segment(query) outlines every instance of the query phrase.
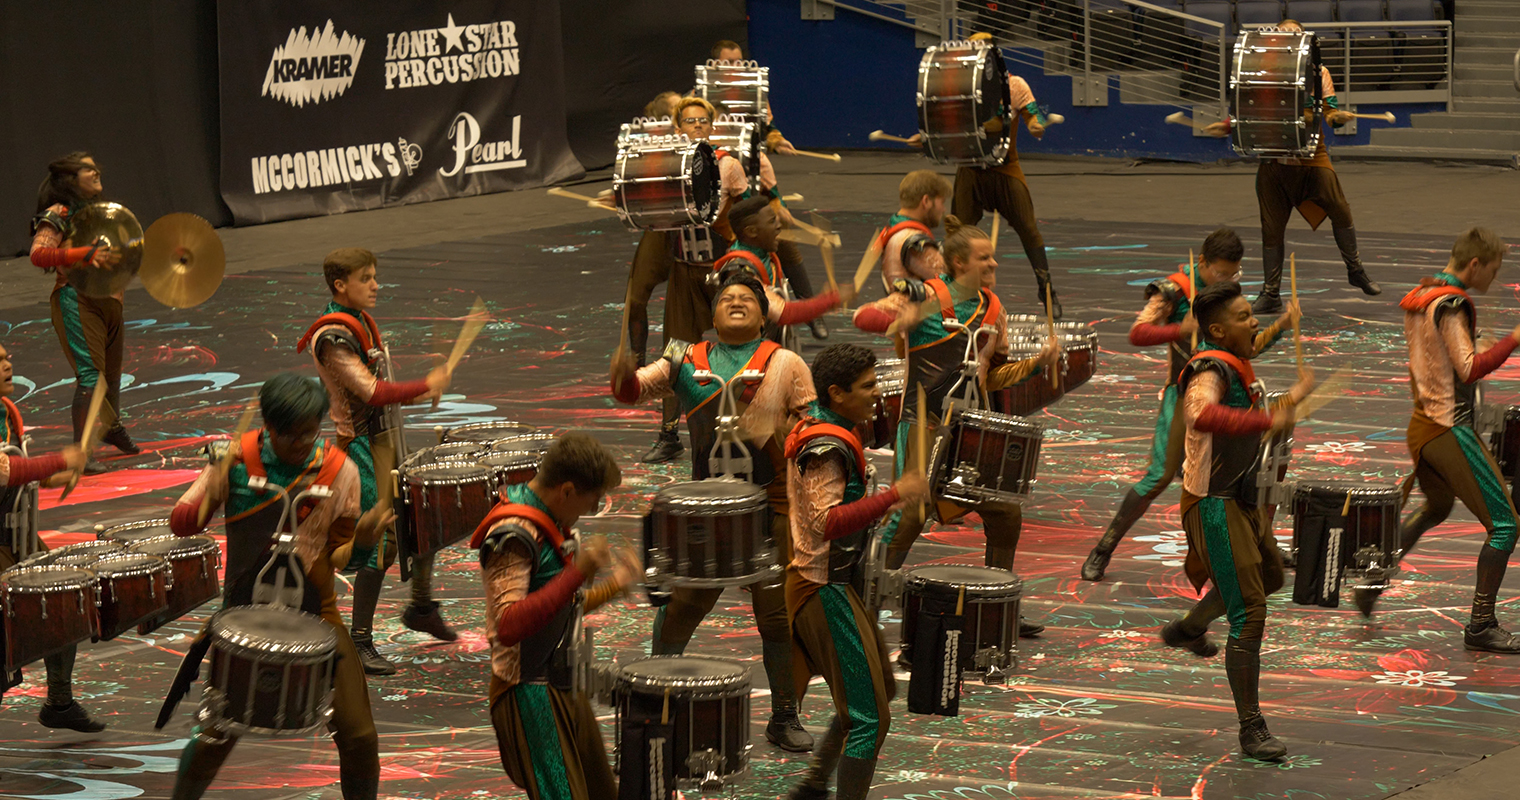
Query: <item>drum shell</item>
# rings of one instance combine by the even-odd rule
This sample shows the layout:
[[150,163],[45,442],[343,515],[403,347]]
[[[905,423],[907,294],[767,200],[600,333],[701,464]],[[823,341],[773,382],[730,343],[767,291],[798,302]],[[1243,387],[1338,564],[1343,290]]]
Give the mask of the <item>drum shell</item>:
[[715,106],[719,114],[736,115],[763,123],[768,120],[768,69],[753,62],[732,62],[711,61],[695,67],[695,93]]
[[911,662],[918,627],[917,622],[926,598],[948,603],[952,610],[959,597],[961,586],[966,587],[963,615],[963,640],[959,660],[962,671],[977,674],[983,671],[976,661],[978,651],[990,650],[999,655],[1004,666],[1012,666],[1016,658],[1018,623],[1021,605],[1022,580],[1007,571],[988,567],[958,566],[957,570],[977,570],[986,574],[982,584],[958,583],[933,577],[936,566],[908,569],[903,591],[902,651],[904,660]]
[[128,547],[128,552],[150,554],[165,559],[169,565],[166,607],[159,614],[138,626],[139,634],[146,635],[160,627],[181,617],[218,596],[221,590],[219,579],[220,550],[214,539],[208,536],[190,536],[186,537],[162,537],[143,541]]
[[620,146],[614,166],[613,198],[615,207],[627,227],[636,230],[674,230],[691,226],[705,226],[715,221],[720,210],[721,178],[711,146],[705,142],[690,142],[683,136],[665,138],[655,137],[631,140]]
[[536,453],[503,451],[486,453],[476,463],[492,471],[497,494],[505,499],[507,487],[529,482],[536,476],[541,457]]
[[[659,721],[663,715],[667,688],[669,692],[669,723],[672,728],[676,779],[680,788],[695,788],[706,773],[695,774],[688,764],[688,755],[709,749],[723,755],[723,764],[715,773],[721,780],[737,776],[747,768],[750,743],[751,682],[746,668],[719,659],[684,656],[655,656],[629,662],[617,675],[614,685],[614,705],[620,722],[616,727],[620,746],[623,721],[643,719]],[[701,685],[684,684],[678,680],[655,680],[633,673],[643,665],[662,662],[681,663],[677,661],[714,662],[736,668],[736,674],[724,680],[703,681]]]
[[1238,154],[1250,156],[1312,157],[1320,144],[1323,129],[1322,112],[1317,103],[1313,105],[1310,122],[1304,122],[1305,105],[1314,97],[1320,78],[1312,60],[1312,34],[1272,30],[1243,30],[1236,45],[1231,80],[1233,118],[1231,141]]
[[[1000,166],[1011,149],[1011,117],[1004,111],[1009,105],[1007,71],[998,48],[970,42],[947,42],[927,50],[920,62],[917,101],[926,155],[940,163]],[[1002,122],[995,131],[989,131],[988,123],[994,120]]]
[[[94,567],[98,579],[99,595],[99,640],[109,640],[162,613],[168,606],[168,588],[170,565],[165,559],[145,554],[124,554],[120,557],[102,558]],[[152,561],[147,563],[137,563],[139,559]]]
[[683,487],[703,483],[693,482],[669,486],[655,494],[645,526],[646,564],[672,585],[711,588],[748,585],[777,568],[774,542],[770,534],[770,509],[764,491],[749,484],[738,484],[753,489],[746,497],[715,506],[675,496]]
[[[320,618],[287,608],[247,607],[228,608],[211,619],[210,665],[201,722],[214,721],[233,734],[292,735],[323,730],[331,716],[331,696],[337,649],[337,634]],[[224,626],[229,612],[279,613],[290,618],[281,622],[287,629],[298,627],[318,643],[280,650],[272,643],[240,640]]]
[[1043,433],[1041,426],[1019,417],[988,411],[961,411],[937,432],[931,456],[931,487],[935,495],[963,505],[974,505],[985,501],[1018,502],[1028,497],[1035,484]]
[[469,537],[495,504],[496,494],[492,470],[472,462],[450,462],[449,466],[468,467],[471,475],[446,478],[432,478],[403,470],[400,474],[401,489],[411,552],[419,556],[429,555]]
[[138,521],[104,528],[97,533],[97,539],[117,541],[125,548],[141,541],[173,535],[168,518]]
[[[0,615],[3,619],[4,668],[8,673],[81,642],[96,638],[99,631],[95,601],[97,581],[93,573],[81,568],[44,565],[35,567],[15,568],[0,574]],[[31,579],[48,577],[48,584],[34,583]]]

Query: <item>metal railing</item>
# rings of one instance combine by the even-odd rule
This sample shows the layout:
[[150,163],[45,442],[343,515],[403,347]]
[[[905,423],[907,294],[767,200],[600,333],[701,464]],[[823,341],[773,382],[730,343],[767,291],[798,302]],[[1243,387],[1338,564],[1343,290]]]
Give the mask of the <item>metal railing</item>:
[[1444,20],[1317,23],[1305,23],[1304,28],[1318,35],[1323,63],[1331,72],[1341,106],[1346,109],[1355,104],[1444,103],[1451,110],[1453,73],[1452,22]]

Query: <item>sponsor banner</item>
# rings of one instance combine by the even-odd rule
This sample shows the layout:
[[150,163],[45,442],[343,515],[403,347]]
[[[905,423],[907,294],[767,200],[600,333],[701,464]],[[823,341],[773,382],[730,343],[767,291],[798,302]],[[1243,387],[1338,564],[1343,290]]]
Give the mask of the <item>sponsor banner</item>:
[[427,4],[365,4],[335,0],[221,0],[218,5],[221,115],[221,193],[240,225],[542,186],[578,176],[582,169],[566,144],[559,4],[551,0],[461,0]]

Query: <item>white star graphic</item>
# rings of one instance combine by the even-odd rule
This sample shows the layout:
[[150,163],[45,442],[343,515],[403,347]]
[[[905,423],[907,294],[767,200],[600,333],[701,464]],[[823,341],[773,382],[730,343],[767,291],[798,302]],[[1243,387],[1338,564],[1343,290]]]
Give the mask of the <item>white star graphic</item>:
[[448,16],[448,25],[440,30],[446,40],[446,53],[453,49],[463,50],[461,38],[465,27],[456,25],[450,12]]

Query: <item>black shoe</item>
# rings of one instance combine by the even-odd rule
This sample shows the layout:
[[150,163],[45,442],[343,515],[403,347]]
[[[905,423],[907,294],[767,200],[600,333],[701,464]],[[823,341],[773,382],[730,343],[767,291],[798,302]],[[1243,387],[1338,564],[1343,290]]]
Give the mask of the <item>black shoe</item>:
[[1382,590],[1358,588],[1352,590],[1352,598],[1355,606],[1364,618],[1371,618],[1376,603]]
[[66,705],[59,706],[47,701],[39,712],[39,722],[47,727],[57,729],[69,729],[85,733],[94,733],[102,731],[106,728],[106,724],[93,718],[75,701],[71,701]]
[[1112,558],[1112,551],[1105,552],[1095,547],[1087,557],[1081,568],[1081,579],[1089,581],[1101,581]]
[[1260,314],[1281,313],[1285,307],[1278,292],[1270,292],[1262,291],[1252,304],[1253,313]]
[[396,665],[378,653],[374,645],[372,635],[356,636],[352,638],[365,674],[381,676],[394,674],[398,671]]
[[[1050,292],[1051,305],[1047,308],[1047,313],[1055,320],[1062,320],[1063,312],[1062,306],[1057,295],[1052,288]],[[1040,293],[1040,303],[1045,307],[1045,289],[1042,285],[1039,289]]]
[[1292,550],[1282,548],[1280,545],[1277,549],[1282,563],[1285,568],[1296,569],[1296,558]]
[[678,457],[684,452],[684,448],[677,434],[673,432],[667,433],[662,432],[657,440],[648,452],[638,460],[642,463],[662,463],[671,461]]
[[1506,654],[1520,654],[1520,640],[1493,621],[1475,632],[1470,626],[1464,627],[1464,649],[1471,651],[1479,651]]
[[815,319],[808,323],[812,337],[816,340],[826,340],[829,336],[829,331],[824,319],[820,317]]
[[802,726],[795,711],[780,711],[773,714],[765,730],[766,739],[784,750],[791,752],[808,752],[814,747],[814,738]]
[[817,788],[804,783],[794,788],[787,796],[787,800],[829,800],[830,794],[827,788]]
[[434,601],[426,604],[413,603],[408,605],[401,615],[401,620],[404,626],[411,630],[426,633],[441,641],[452,642],[458,639],[458,635],[441,616],[438,603]]
[[1242,752],[1251,758],[1267,761],[1281,760],[1288,753],[1286,746],[1269,732],[1264,717],[1258,715],[1240,724],[1239,740]]
[[1018,634],[1019,638],[1032,638],[1037,636],[1044,632],[1045,626],[1042,624],[1030,622],[1020,616],[1018,623]]
[[92,459],[87,461],[82,470],[83,475],[97,475],[106,473],[111,471],[110,467]]
[[129,455],[136,455],[141,453],[141,448],[134,443],[124,427],[118,426],[102,435],[101,443],[110,444],[124,454]]
[[1170,647],[1188,650],[1200,658],[1211,658],[1218,654],[1218,646],[1209,639],[1206,632],[1190,639],[1181,628],[1181,619],[1176,619],[1161,628],[1160,637],[1165,645]]
[[1355,270],[1348,270],[1348,283],[1353,286],[1360,288],[1364,294],[1372,296],[1378,295],[1383,291],[1378,283],[1371,279],[1364,269],[1357,269]]

